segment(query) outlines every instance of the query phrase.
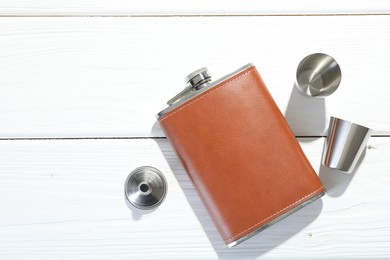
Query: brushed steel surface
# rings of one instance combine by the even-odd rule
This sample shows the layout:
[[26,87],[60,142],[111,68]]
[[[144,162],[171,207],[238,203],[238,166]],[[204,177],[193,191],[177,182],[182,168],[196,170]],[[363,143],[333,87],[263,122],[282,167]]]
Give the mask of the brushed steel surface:
[[130,173],[125,182],[125,197],[130,204],[139,209],[146,210],[154,208],[160,205],[163,201],[166,195],[167,191],[167,185],[166,180],[162,173],[157,169],[153,167],[147,166],[143,166],[138,168],[137,168]]
[[321,97],[328,96],[335,92],[339,86],[341,79],[341,71],[340,67],[336,61],[330,56],[326,54],[320,53],[316,53],[308,56],[303,59],[298,66],[296,73],[296,87],[299,92],[304,95],[312,97]]
[[322,162],[325,166],[339,170],[346,173],[351,173],[356,165],[366,146],[368,140],[372,133],[372,129],[344,120],[335,117],[331,117],[329,125],[327,140],[326,140],[324,148]]

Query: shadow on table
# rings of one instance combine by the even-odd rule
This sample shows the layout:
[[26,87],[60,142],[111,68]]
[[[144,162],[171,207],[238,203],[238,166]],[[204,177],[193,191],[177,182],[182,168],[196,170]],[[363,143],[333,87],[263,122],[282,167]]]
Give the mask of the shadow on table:
[[[230,249],[226,247],[218,233],[218,232],[196,192],[190,183],[190,181],[174,151],[166,139],[155,139],[183,191],[188,201],[207,235],[209,240],[220,259],[226,258],[237,257],[238,259],[253,258],[264,254],[283,243],[298,233],[315,220],[319,215],[323,206],[321,198],[276,224],[263,231],[239,245]],[[313,234],[301,234],[309,237]],[[159,126],[155,124],[154,128]]]
[[[289,101],[286,110],[284,114],[287,121],[291,129],[295,135],[308,135],[309,131],[311,136],[322,136],[324,133],[326,125],[326,106],[324,98],[317,98],[307,97],[301,94],[296,90],[296,86],[294,85],[291,92]],[[305,139],[301,140],[305,142]]]
[[327,191],[327,195],[333,197],[338,197],[342,195],[346,190],[350,184],[356,173],[364,158],[366,153],[366,148],[362,154],[357,163],[352,173],[351,174],[347,174],[335,169],[330,168],[325,166],[321,163],[319,174],[320,179]]
[[137,220],[136,221],[140,220],[143,216],[154,212],[157,208],[152,209],[148,210],[142,210],[137,208],[130,203],[126,198],[126,196],[124,196],[124,199],[127,206],[131,211],[133,220]]

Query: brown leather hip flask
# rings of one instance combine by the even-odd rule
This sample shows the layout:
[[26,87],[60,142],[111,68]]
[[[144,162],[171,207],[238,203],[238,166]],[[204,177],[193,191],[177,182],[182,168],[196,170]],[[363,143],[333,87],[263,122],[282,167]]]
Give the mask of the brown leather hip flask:
[[168,102],[169,106],[158,114],[158,120],[167,138],[177,154],[190,179],[225,243],[229,248],[236,245],[322,196],[325,190],[319,179],[262,80],[255,66],[249,64],[213,83],[206,67],[196,71],[187,77],[188,86]]

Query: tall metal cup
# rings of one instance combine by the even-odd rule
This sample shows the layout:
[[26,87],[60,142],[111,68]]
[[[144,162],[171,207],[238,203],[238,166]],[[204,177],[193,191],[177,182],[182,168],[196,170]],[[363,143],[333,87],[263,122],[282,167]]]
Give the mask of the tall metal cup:
[[329,125],[328,134],[323,153],[322,163],[327,167],[336,169],[346,173],[351,173],[356,165],[366,146],[368,140],[371,135],[372,129],[344,120],[335,117],[331,117]]

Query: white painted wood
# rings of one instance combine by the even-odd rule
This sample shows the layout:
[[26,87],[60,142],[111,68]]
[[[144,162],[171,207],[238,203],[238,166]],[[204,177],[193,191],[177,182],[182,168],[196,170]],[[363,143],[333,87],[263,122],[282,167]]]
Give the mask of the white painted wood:
[[[327,124],[326,120],[331,114],[373,127],[376,134],[390,134],[389,100],[390,94],[388,83],[390,53],[388,49],[390,41],[390,16],[383,16],[277,17],[168,17],[54,18],[1,18],[0,27],[0,138],[39,137],[86,137],[163,136],[158,128],[152,130],[156,113],[165,107],[165,102],[184,87],[184,76],[199,67],[208,66],[215,80],[249,62],[255,63],[279,106],[285,114],[296,135],[315,136],[323,134]],[[292,91],[296,67],[302,58],[313,52],[323,52],[332,55],[341,65],[343,76],[339,91],[324,100],[304,99]]]
[[[175,155],[165,139],[155,140],[148,139],[128,140],[0,140],[0,259],[92,259],[209,259],[236,257],[240,259],[261,257],[276,258],[286,257],[305,258],[357,257],[368,258],[390,256],[390,212],[388,208],[390,201],[390,176],[387,172],[390,166],[390,138],[374,137],[368,142],[371,146],[354,175],[346,175],[321,168],[320,175],[329,193],[321,200],[314,203],[237,247],[232,249],[226,249]],[[169,187],[168,196],[162,205],[154,212],[144,215],[131,211],[125,204],[123,193],[124,180],[131,170],[142,165],[151,165],[160,169],[166,176]],[[317,139],[308,138],[299,140],[314,167],[318,171],[323,142],[323,138]]]
[[166,0],[163,4],[158,0],[141,1],[129,0],[125,1],[119,0],[72,0],[68,1],[64,0],[57,0],[53,1],[45,0],[5,0],[0,3],[0,15],[25,15],[29,16],[34,15],[200,15],[244,15],[263,14],[267,15],[272,14],[378,14],[389,13],[390,9],[390,3],[385,0],[333,0],[321,1],[299,0],[276,0],[270,1],[262,0],[258,1],[254,0],[243,0],[239,1],[229,0],[225,1],[211,0],[186,1],[170,0]]
[[[0,2],[0,59],[0,139],[42,137],[116,137],[163,136],[153,116],[163,108],[166,101],[184,87],[183,78],[191,71],[207,65],[215,79],[249,62],[255,63],[274,97],[296,135],[315,136],[324,134],[329,116],[334,115],[372,127],[377,135],[390,135],[390,92],[388,88],[390,28],[390,16],[332,16],[332,14],[390,14],[390,2],[382,0],[364,1],[343,0],[313,1],[304,0],[182,1],[118,1],[96,0],[66,1],[8,0]],[[0,140],[0,259],[200,259],[291,258],[390,257],[389,175],[390,137],[373,137],[357,171],[350,175],[344,175],[320,166],[323,138],[300,138],[301,144],[328,191],[326,196],[236,248],[226,249],[175,155],[165,139]],[[296,66],[304,56],[315,51],[331,54],[341,65],[343,77],[340,89],[325,100],[304,98],[292,90]],[[142,165],[152,165],[163,171],[168,180],[169,188],[167,199],[156,211],[143,215],[126,207],[123,195],[123,183],[130,170]],[[55,17],[51,16],[126,16],[122,17]]]

